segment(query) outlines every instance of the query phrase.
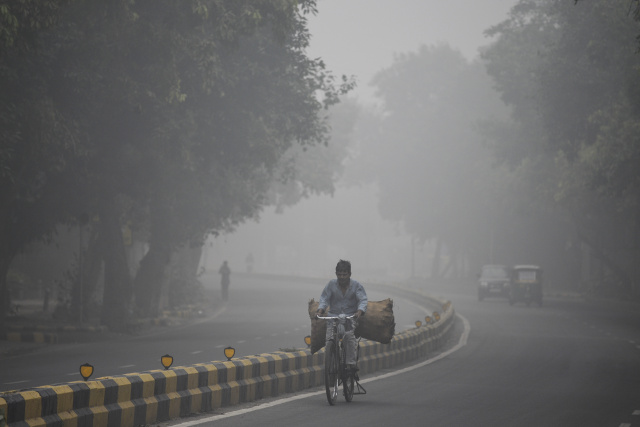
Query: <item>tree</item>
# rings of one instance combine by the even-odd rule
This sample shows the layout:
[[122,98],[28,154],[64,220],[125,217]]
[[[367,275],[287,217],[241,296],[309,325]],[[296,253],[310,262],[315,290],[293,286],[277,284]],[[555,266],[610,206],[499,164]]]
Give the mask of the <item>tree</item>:
[[[628,9],[628,13],[630,13],[633,17],[635,21],[640,21],[640,0],[630,0],[629,2]],[[640,42],[640,34],[636,36],[637,41]],[[575,4],[577,4],[583,0],[575,0]]]
[[[349,89],[350,81],[338,89],[321,61],[308,59],[304,52],[308,42],[305,14],[315,12],[315,1],[205,1],[193,2],[159,1],[71,2],[59,11],[57,25],[38,29],[35,35],[42,48],[7,64],[6,72],[15,74],[14,84],[4,87],[18,99],[33,88],[33,100],[48,100],[48,114],[60,120],[34,130],[52,137],[39,146],[44,159],[60,169],[59,177],[34,173],[48,207],[59,205],[61,210],[46,220],[50,227],[61,222],[71,222],[82,213],[99,220],[94,224],[96,251],[105,263],[103,322],[113,329],[124,329],[129,316],[132,287],[120,229],[128,222],[148,240],[149,249],[135,282],[140,291],[138,301],[142,312],[152,312],[158,294],[155,286],[174,250],[180,246],[202,240],[207,233],[219,231],[256,214],[266,204],[268,188],[280,169],[282,155],[295,144],[310,146],[326,142],[328,129],[319,112],[337,101],[340,93]],[[25,125],[27,116],[20,112],[5,121]],[[27,76],[36,76],[38,86],[26,85]],[[47,169],[21,158],[34,171]],[[33,226],[34,235],[40,237],[42,232]],[[317,91],[326,94],[323,100],[316,97]],[[68,132],[49,132],[60,127]],[[11,214],[4,223],[10,225]]]
[[276,212],[281,212],[287,207],[293,206],[301,200],[311,195],[328,194],[334,194],[334,183],[344,177],[345,165],[351,157],[349,150],[353,142],[354,130],[360,111],[360,107],[354,100],[346,99],[328,109],[324,118],[330,131],[329,137],[326,143],[307,146],[294,145],[287,149],[279,163],[278,170],[275,175],[276,180],[270,186],[268,203],[276,207]]
[[[579,240],[602,267],[596,282],[610,281],[611,287],[617,284],[629,291],[631,282],[639,279],[632,260],[637,257],[638,247],[627,237],[638,233],[637,167],[639,159],[633,134],[638,110],[638,61],[632,36],[638,28],[626,12],[630,3],[621,1],[603,1],[581,2],[576,6],[562,2],[547,1],[521,1],[512,9],[509,19],[489,30],[489,34],[497,37],[496,42],[487,49],[488,70],[495,80],[504,100],[513,107],[517,138],[505,139],[503,145],[511,153],[519,153],[511,161],[521,181],[534,183],[529,194],[548,206],[553,205],[567,220],[565,233],[569,242]],[[536,169],[545,170],[544,174],[531,175]],[[536,164],[537,168],[524,168],[520,165]]]
[[446,245],[453,261],[450,267],[438,265],[439,255],[434,258],[433,275],[438,278],[447,268],[455,268],[458,275],[462,274],[463,260],[478,259],[479,255],[472,252],[481,245],[477,239],[486,237],[477,234],[477,230],[490,230],[489,220],[495,212],[496,203],[492,203],[486,188],[492,174],[488,154],[476,129],[482,119],[503,114],[500,104],[480,63],[470,63],[457,51],[446,45],[420,47],[418,52],[398,56],[391,67],[378,73],[373,81],[384,104],[379,133],[375,146],[377,163],[373,166],[380,188],[380,207],[383,217],[402,222],[409,233],[421,242],[434,239]]
[[[328,129],[320,114],[321,109],[337,102],[338,90],[333,88],[331,76],[325,72],[321,62],[308,60],[303,53],[309,43],[303,17],[295,7],[280,8],[265,3],[258,9],[260,18],[248,31],[237,38],[235,48],[222,54],[213,80],[206,75],[193,75],[189,67],[203,60],[190,56],[178,62],[186,64],[179,74],[186,76],[182,82],[186,98],[180,105],[181,110],[172,114],[172,123],[183,132],[167,134],[179,138],[195,155],[186,165],[181,166],[162,188],[172,189],[171,182],[188,182],[187,188],[154,193],[166,200],[151,211],[150,250],[142,263],[136,282],[138,307],[144,312],[156,310],[155,302],[148,306],[141,302],[149,300],[144,295],[158,296],[157,282],[172,252],[183,244],[200,245],[207,234],[229,229],[244,219],[255,216],[269,202],[266,196],[272,182],[288,178],[289,170],[282,165],[292,159],[285,157],[297,146],[306,147],[326,143]],[[316,99],[315,93],[320,90],[326,93],[324,104]],[[347,91],[351,84],[345,81],[341,92]],[[176,121],[174,117],[184,117],[184,122]],[[279,33],[288,27],[292,33]],[[182,50],[190,55],[199,51]],[[314,183],[303,180],[307,186]]]
[[0,298],[0,328],[3,324],[5,313],[10,300],[6,277],[12,259],[31,242],[48,239],[52,236],[56,224],[68,218],[68,206],[59,202],[69,178],[68,164],[85,154],[75,124],[57,110],[46,86],[48,63],[42,56],[40,40],[37,36],[40,30],[58,26],[62,8],[69,1],[32,1],[16,2],[2,1],[0,5],[0,99]]

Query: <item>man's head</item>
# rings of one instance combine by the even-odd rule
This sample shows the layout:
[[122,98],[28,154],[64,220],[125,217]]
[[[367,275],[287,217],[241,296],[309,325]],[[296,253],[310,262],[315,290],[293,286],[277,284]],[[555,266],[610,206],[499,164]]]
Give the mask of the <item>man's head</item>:
[[341,260],[336,264],[336,274],[339,284],[344,287],[348,285],[350,281],[351,271],[351,264],[349,261]]
[[351,264],[349,261],[343,260],[341,260],[337,263],[336,268],[336,272],[340,271],[344,271],[350,273],[351,273]]

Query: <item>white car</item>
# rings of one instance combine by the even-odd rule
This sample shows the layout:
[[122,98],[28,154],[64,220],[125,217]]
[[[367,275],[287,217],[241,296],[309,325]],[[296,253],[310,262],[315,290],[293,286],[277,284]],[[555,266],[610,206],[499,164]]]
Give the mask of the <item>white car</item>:
[[478,300],[482,301],[485,297],[492,296],[508,297],[509,292],[510,276],[509,268],[503,265],[484,265],[478,277]]

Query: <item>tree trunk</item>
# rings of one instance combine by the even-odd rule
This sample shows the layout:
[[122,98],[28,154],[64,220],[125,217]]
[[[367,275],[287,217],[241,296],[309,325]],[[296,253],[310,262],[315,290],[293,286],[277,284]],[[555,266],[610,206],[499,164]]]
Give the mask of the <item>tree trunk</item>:
[[431,274],[431,279],[438,279],[440,276],[440,265],[441,255],[440,257],[441,251],[441,241],[438,237],[436,240],[436,245],[433,259],[432,263]]
[[[586,234],[581,232],[578,228],[577,234],[580,241],[586,244],[591,249],[592,258],[596,260],[601,264],[599,274],[602,274],[602,266],[608,268],[615,276],[626,290],[630,289],[631,279],[630,274],[612,258],[606,255],[603,251],[600,246],[594,243],[594,240],[588,238]],[[601,278],[599,278],[599,283],[603,283]]]
[[6,325],[6,316],[9,310],[11,304],[11,300],[7,283],[7,276],[10,263],[10,259],[5,259],[5,257],[0,257],[0,332],[4,332]]
[[172,256],[169,299],[169,306],[173,307],[185,304],[193,304],[200,301],[202,296],[199,290],[201,285],[198,279],[199,273],[198,268],[200,263],[202,252],[202,246],[198,245],[194,247],[191,245],[185,245],[178,250],[174,252]]
[[[91,313],[89,307],[89,303],[94,296],[100,276],[104,256],[101,245],[102,243],[98,235],[92,227],[89,227],[84,234],[86,235],[87,242],[82,244],[82,267],[78,268],[78,272],[74,286],[72,300],[71,312],[74,313],[74,318],[78,318],[80,299],[80,295],[82,295],[82,305],[83,321],[89,320]],[[80,272],[82,276],[80,281]],[[82,285],[82,290],[79,289]]]
[[[455,253],[451,252],[450,256],[448,257],[447,262],[442,270],[440,274],[441,277],[444,278],[448,275],[453,266],[455,262]],[[449,276],[452,277],[452,276],[453,275]]]
[[203,249],[203,245],[190,246],[192,245],[188,245],[180,250],[181,254],[179,261],[181,265],[176,269],[186,281],[193,282],[197,281],[201,272],[198,270],[202,255]]
[[130,309],[131,295],[131,284],[122,234],[121,225],[114,205],[108,201],[103,204],[100,214],[100,223],[101,231],[100,235],[104,257],[104,288],[103,307],[101,315],[102,324],[114,331],[126,332],[128,320],[131,316]]
[[0,332],[4,331],[6,327],[6,317],[11,306],[11,297],[7,279],[8,272],[12,262],[18,252],[16,248],[14,235],[15,231],[15,220],[12,220],[6,203],[0,206]]
[[149,250],[141,261],[139,269],[134,282],[135,303],[139,315],[143,317],[154,317],[158,315],[162,284],[165,278],[166,269],[171,256],[171,250],[169,245],[155,243],[152,239],[149,243]]

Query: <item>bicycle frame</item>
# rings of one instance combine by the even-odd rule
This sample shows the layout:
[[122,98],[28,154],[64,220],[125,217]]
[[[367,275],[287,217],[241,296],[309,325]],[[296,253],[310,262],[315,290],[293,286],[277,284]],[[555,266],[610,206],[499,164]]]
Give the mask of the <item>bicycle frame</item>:
[[[325,352],[325,383],[327,398],[330,404],[334,405],[337,399],[338,391],[341,384],[343,388],[343,394],[347,402],[351,401],[354,394],[366,394],[366,390],[359,384],[357,373],[348,370],[346,364],[346,344],[343,340],[346,331],[345,330],[346,321],[355,317],[342,314],[338,316],[317,316],[318,319],[324,319],[332,322],[332,326],[333,330],[330,339],[327,340]],[[356,363],[357,363],[359,352],[359,339],[356,356]],[[357,391],[353,391],[357,387]]]

